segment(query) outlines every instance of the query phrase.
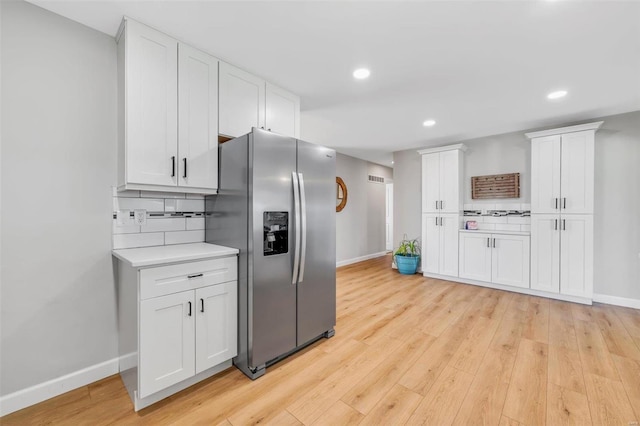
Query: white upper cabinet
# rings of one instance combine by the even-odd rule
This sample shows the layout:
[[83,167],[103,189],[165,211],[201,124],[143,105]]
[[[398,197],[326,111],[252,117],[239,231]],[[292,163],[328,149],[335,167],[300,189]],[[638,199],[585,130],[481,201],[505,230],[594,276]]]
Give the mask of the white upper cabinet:
[[119,103],[120,115],[118,153],[118,189],[134,189],[199,193],[215,193],[217,189],[218,121],[218,60],[184,44],[160,32],[127,18],[123,22],[118,39]]
[[177,185],[177,63],[178,41],[133,20],[126,20],[126,27],[119,41],[118,49],[121,98],[126,105],[121,105],[121,111],[125,113],[124,119],[125,127],[120,132],[121,144],[120,161],[125,163],[124,176],[120,176],[121,184],[142,184],[172,186]]
[[440,170],[439,169],[440,181],[440,211],[447,213],[459,213],[462,208],[461,196],[462,176],[463,171],[462,166],[462,151],[458,149],[453,150],[444,151],[439,154]]
[[459,213],[462,208],[462,192],[461,188],[463,172],[463,152],[466,148],[463,144],[422,150],[418,151],[422,156],[422,213]]
[[265,81],[245,71],[224,62],[220,62],[219,67],[219,134],[231,137],[237,137],[250,132],[252,127],[265,128]]
[[526,134],[532,139],[532,213],[537,214],[556,213],[579,214],[593,214],[594,194],[594,150],[595,132],[603,122],[599,122],[565,128]]
[[438,153],[422,155],[422,210],[424,213],[429,212],[434,213],[439,211],[440,191],[440,159]]
[[183,187],[201,188],[216,190],[218,183],[218,60],[212,56],[181,43],[179,47],[178,65],[180,70],[178,83],[179,95],[178,127],[179,131],[178,142],[178,186]]
[[295,138],[299,138],[300,102],[300,97],[267,82],[266,85],[266,119],[265,128],[270,131]]
[[569,214],[593,214],[594,204],[594,131],[584,131],[562,135],[561,172],[561,197],[562,201],[561,212]]
[[532,164],[531,177],[532,184],[531,203],[531,210],[535,213],[553,213],[559,211],[560,194],[561,136],[559,135],[538,138],[533,141],[531,147]]

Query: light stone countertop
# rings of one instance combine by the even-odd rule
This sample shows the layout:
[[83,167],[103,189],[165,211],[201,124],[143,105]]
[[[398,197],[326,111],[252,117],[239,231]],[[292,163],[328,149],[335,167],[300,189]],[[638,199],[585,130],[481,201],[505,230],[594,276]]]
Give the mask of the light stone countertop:
[[173,245],[136,248],[112,250],[112,254],[119,259],[129,264],[133,267],[146,267],[181,262],[205,259],[235,255],[239,253],[238,249],[206,243],[201,243],[179,244]]

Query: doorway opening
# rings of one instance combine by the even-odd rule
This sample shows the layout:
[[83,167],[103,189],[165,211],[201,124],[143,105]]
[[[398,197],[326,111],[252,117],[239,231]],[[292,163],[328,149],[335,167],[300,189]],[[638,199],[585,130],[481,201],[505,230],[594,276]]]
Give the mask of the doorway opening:
[[393,183],[386,183],[386,205],[385,212],[386,210],[385,218],[386,240],[386,251],[393,251]]

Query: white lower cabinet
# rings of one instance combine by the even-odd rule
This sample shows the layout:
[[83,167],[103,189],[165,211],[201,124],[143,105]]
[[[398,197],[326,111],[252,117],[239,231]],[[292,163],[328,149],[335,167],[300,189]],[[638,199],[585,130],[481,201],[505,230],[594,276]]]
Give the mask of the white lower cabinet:
[[423,273],[458,277],[458,235],[460,216],[456,214],[423,214],[423,219],[422,228],[423,232],[422,239],[422,269]]
[[156,392],[187,379],[195,374],[195,323],[193,313],[193,291],[188,291],[141,301],[140,307],[140,358],[139,371],[140,377],[139,396],[143,398]]
[[237,288],[236,281],[197,289],[195,292],[197,311],[195,315],[196,321],[196,335],[195,346],[196,350],[195,361],[195,373],[197,374],[226,360],[233,358],[237,353]]
[[531,228],[532,236],[532,274],[531,288],[566,295],[592,299],[593,292],[593,215],[580,215],[537,214],[532,216]]
[[237,257],[233,256],[143,268],[134,268],[120,261],[118,270],[119,350],[121,358],[120,373],[133,401],[136,411],[170,395],[231,366],[231,359],[237,355]]
[[529,236],[506,234],[467,232],[460,232],[459,253],[460,258],[459,267],[459,277],[467,279],[524,288],[529,288],[529,271],[530,241]]

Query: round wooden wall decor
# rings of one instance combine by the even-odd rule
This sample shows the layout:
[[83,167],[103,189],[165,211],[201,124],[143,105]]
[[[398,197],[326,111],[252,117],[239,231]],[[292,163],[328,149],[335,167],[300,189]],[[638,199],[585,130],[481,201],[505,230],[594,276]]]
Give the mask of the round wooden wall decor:
[[336,212],[342,211],[346,205],[348,193],[346,184],[344,182],[340,177],[336,177],[337,189],[337,201]]

